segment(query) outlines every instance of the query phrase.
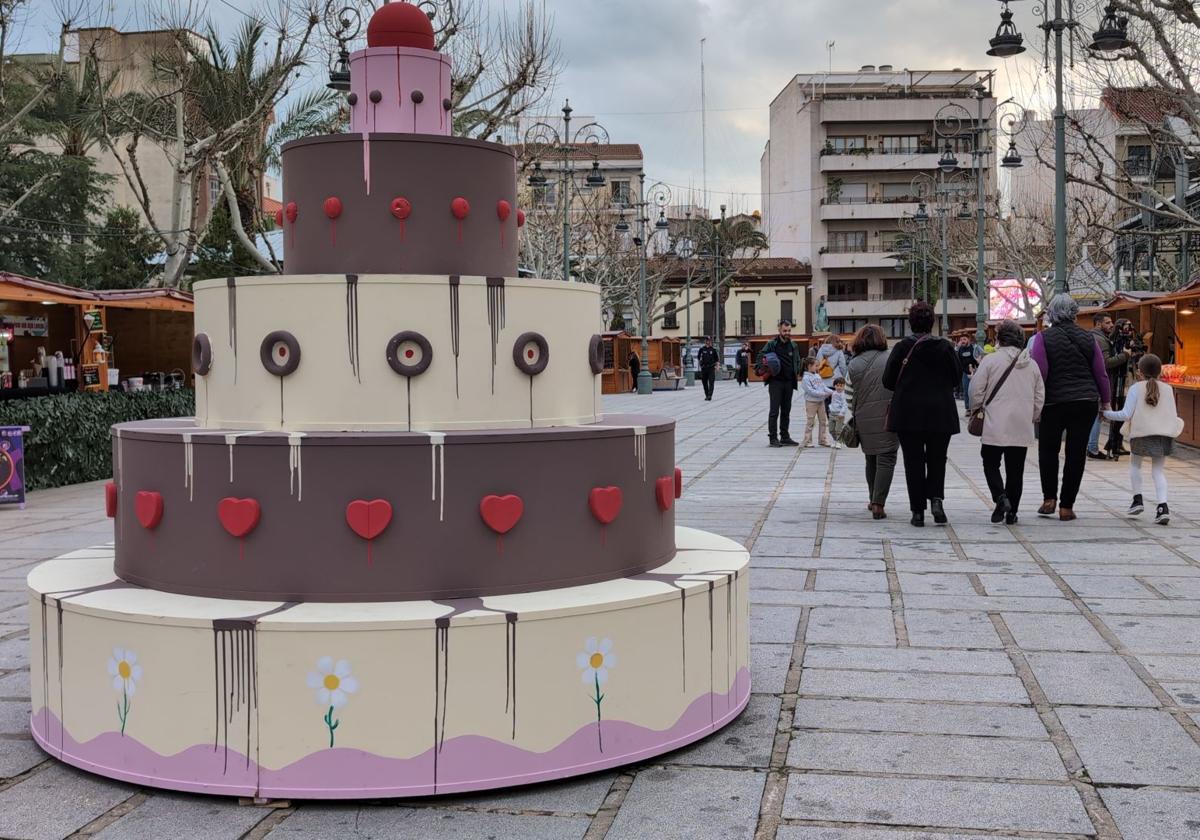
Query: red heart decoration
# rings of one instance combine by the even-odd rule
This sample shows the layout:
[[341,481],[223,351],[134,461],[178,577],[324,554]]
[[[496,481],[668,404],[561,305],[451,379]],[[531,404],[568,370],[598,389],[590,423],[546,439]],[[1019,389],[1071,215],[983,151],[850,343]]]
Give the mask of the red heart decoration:
[[519,228],[525,225],[526,215],[524,211],[518,208],[517,213],[517,222]]
[[523,515],[523,501],[519,496],[513,495],[498,496],[494,495],[487,495],[480,502],[480,513],[485,523],[495,532],[502,535],[508,532],[516,525]]
[[221,523],[227,532],[236,537],[242,538],[254,530],[260,519],[261,509],[257,499],[241,499],[233,497],[226,497],[219,502],[218,509],[218,515]]
[[464,198],[460,196],[453,199],[451,203],[451,211],[455,218],[459,220],[463,220],[468,216],[470,209],[469,202]]
[[275,220],[276,226],[281,228],[283,226],[284,218],[284,213],[282,208],[280,208],[275,211]]
[[589,509],[595,518],[601,523],[605,525],[612,523],[617,517],[623,504],[623,495],[621,489],[615,486],[597,487],[590,490],[588,500]]
[[674,495],[676,499],[681,499],[683,487],[683,476],[681,468],[676,467],[674,471]]
[[501,222],[505,222],[510,216],[512,208],[510,203],[506,200],[501,199],[497,203],[497,216]]
[[288,221],[293,223],[296,221],[298,214],[298,207],[296,202],[292,201],[287,203],[285,209],[285,214]]
[[157,527],[163,516],[163,500],[160,493],[153,491],[138,491],[135,497],[135,515],[144,528],[151,530]]
[[384,499],[376,499],[369,501],[359,499],[351,502],[347,505],[345,517],[348,525],[357,535],[367,540],[372,540],[385,530],[392,519],[393,511],[391,504]]
[[663,512],[669,511],[673,504],[674,498],[675,482],[673,477],[668,476],[656,479],[655,492],[659,508]]
[[330,197],[324,200],[323,209],[328,218],[335,219],[341,215],[342,211],[342,203],[338,197]]
[[393,216],[402,221],[406,219],[410,216],[412,209],[411,201],[403,197],[397,197],[392,200],[390,210]]
[[110,482],[105,485],[105,508],[107,517],[112,518],[116,517],[118,496],[117,487],[114,482]]

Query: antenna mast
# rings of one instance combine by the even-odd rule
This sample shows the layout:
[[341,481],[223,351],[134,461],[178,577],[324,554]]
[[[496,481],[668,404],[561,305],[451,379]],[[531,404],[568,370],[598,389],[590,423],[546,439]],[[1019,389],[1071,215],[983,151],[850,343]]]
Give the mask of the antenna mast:
[[700,38],[700,76],[701,110],[702,170],[702,194],[705,213],[710,215],[707,185],[707,161],[706,138],[706,105],[705,82],[704,52],[705,38]]

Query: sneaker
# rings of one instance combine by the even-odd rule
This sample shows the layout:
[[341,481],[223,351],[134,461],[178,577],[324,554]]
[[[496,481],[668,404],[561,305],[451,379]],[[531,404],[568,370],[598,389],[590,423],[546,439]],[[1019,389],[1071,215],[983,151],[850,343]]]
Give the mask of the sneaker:
[[1169,524],[1170,518],[1170,514],[1168,506],[1165,502],[1157,505],[1155,520],[1155,524],[1165,525]]
[[1144,510],[1143,498],[1141,494],[1137,494],[1133,496],[1132,502],[1127,512],[1127,515],[1132,516],[1140,515]]
[[991,515],[991,522],[997,524],[1001,522],[1011,511],[1011,504],[1006,495],[1001,494],[996,501],[994,510]]
[[796,441],[788,437],[782,437],[779,443],[783,446],[799,446],[800,444]]
[[1108,455],[1097,450],[1088,450],[1086,454],[1088,458],[1096,460],[1111,460]]
[[832,445],[833,450],[834,449],[838,449],[842,448],[840,442],[836,441],[834,441]]
[[948,518],[944,511],[942,500],[937,498],[930,499],[930,508],[935,524],[943,525],[948,523]]
[[769,448],[782,448],[783,444],[779,441],[775,439],[771,439],[769,442]]
[[1014,525],[1018,523],[1019,519],[1017,514],[1009,512],[1005,516],[1005,521],[1004,519],[1006,525]]

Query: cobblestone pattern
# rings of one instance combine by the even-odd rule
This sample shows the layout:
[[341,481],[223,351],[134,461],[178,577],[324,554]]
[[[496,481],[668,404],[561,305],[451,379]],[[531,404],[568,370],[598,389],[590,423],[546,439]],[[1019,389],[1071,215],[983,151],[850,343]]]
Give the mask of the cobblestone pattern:
[[753,551],[752,646],[755,696],[739,721],[707,741],[624,771],[507,792],[409,802],[251,804],[141,789],[91,776],[48,760],[28,738],[29,685],[24,576],[41,559],[111,539],[100,483],[35,493],[26,511],[0,511],[0,837],[349,838],[753,838],[759,840],[976,840],[1006,838],[1192,840],[1200,835],[1200,466],[1186,454],[1168,461],[1174,519],[1168,528],[1126,518],[1126,464],[1089,464],[1074,524],[1039,519],[1036,465],[1028,464],[1021,522],[1013,528],[990,525],[976,440],[961,434],[952,444],[947,506],[952,526],[914,529],[907,524],[902,474],[898,471],[886,522],[872,521],[866,511],[861,454],[852,450],[766,448],[764,390],[721,382],[710,404],[695,390],[605,398],[606,411],[648,410],[677,417],[677,455],[687,481],[677,520],[740,540]]

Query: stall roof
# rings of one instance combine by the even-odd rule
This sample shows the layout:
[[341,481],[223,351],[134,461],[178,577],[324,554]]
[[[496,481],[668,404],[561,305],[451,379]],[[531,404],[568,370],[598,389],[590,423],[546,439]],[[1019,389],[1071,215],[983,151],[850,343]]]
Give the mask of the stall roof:
[[126,308],[157,309],[192,312],[194,308],[193,298],[190,293],[174,289],[87,290],[6,272],[0,272],[0,301],[28,301],[32,302],[83,305],[90,304]]

